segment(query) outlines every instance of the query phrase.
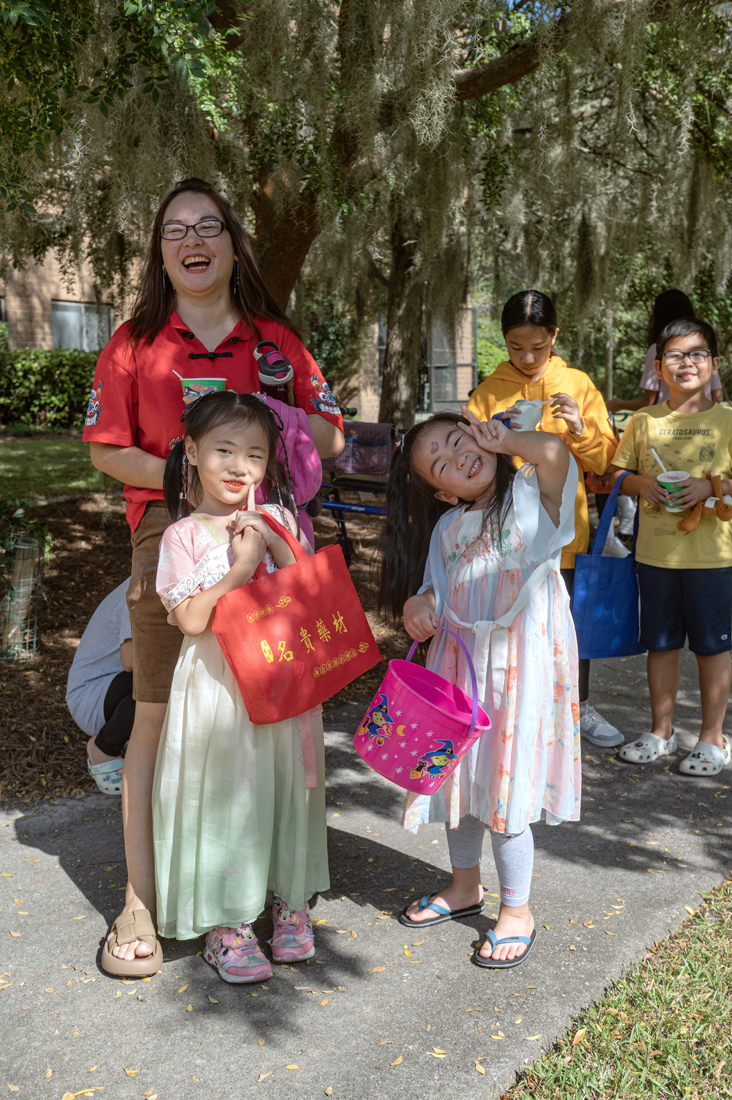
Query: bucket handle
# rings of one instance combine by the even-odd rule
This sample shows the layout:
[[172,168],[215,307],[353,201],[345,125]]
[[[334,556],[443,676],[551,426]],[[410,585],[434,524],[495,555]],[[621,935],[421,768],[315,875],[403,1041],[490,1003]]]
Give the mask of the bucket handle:
[[[474,665],[468,649],[460,638],[453,631],[446,627],[438,626],[437,629],[446,631],[450,635],[459,643],[465,655],[471,679],[472,693],[472,711],[471,724],[467,736],[469,737],[472,733],[477,723],[478,698],[477,697],[477,679]],[[410,662],[419,642],[414,641],[408,652],[406,660]]]

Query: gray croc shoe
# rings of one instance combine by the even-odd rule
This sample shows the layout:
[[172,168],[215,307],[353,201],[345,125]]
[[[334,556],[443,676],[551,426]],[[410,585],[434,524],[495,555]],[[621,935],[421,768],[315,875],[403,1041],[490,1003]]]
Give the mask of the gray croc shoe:
[[675,730],[667,740],[649,732],[644,734],[637,740],[631,743],[627,743],[618,751],[618,757],[627,762],[639,764],[645,764],[656,760],[663,756],[673,755],[677,750],[677,740]]
[[698,741],[693,751],[680,762],[679,769],[683,774],[698,776],[702,775],[713,776],[719,774],[724,767],[729,766],[732,756],[732,750],[729,740],[726,736],[722,738],[725,746],[721,749],[712,743]]
[[89,773],[95,781],[98,788],[102,793],[112,795],[121,795],[121,783],[124,758],[116,758],[93,766],[88,758],[87,763]]

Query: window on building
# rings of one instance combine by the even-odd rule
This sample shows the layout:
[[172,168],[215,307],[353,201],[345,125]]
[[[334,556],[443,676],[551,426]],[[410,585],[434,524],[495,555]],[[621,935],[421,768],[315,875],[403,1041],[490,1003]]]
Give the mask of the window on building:
[[53,344],[55,348],[71,349],[96,350],[104,347],[110,339],[113,325],[113,311],[111,306],[82,302],[52,301],[52,318]]

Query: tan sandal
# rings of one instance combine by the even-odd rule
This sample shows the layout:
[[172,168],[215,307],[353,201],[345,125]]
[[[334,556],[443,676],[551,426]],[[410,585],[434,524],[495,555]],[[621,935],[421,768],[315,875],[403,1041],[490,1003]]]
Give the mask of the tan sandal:
[[[109,938],[105,942],[102,952],[102,967],[106,972],[115,976],[130,977],[142,977],[152,975],[160,970],[163,960],[162,950],[157,938],[153,917],[150,911],[142,909],[120,915],[113,924]],[[131,960],[121,959],[112,954],[112,948],[136,941],[142,941],[153,949],[151,954],[143,957],[137,956]]]

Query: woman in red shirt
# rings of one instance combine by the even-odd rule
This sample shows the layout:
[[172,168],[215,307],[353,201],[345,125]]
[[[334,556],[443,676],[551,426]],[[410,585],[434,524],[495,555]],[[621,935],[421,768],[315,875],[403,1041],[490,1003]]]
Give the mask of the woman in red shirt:
[[157,748],[181,640],[179,629],[169,624],[155,588],[160,538],[169,520],[163,504],[163,475],[167,454],[179,435],[186,380],[225,379],[225,388],[252,393],[261,389],[253,349],[260,339],[275,340],[293,365],[295,404],[306,413],[314,445],[321,457],[334,457],[343,449],[342,417],[316,362],[300,342],[287,315],[278,307],[261,278],[248,237],[231,205],[209,184],[196,178],[181,182],[163,201],[154,220],[148,255],[130,320],[118,329],[99,358],[83,436],[91,445],[91,460],[98,469],[124,483],[133,547],[131,578],[128,597],[135,657],[133,692],[136,702],[135,722],[125,759],[122,783],[122,804],[128,879],[124,910],[113,926],[103,954],[103,966],[111,973],[135,976],[157,972],[163,959],[154,926],[155,886],[152,838],[151,793]]

